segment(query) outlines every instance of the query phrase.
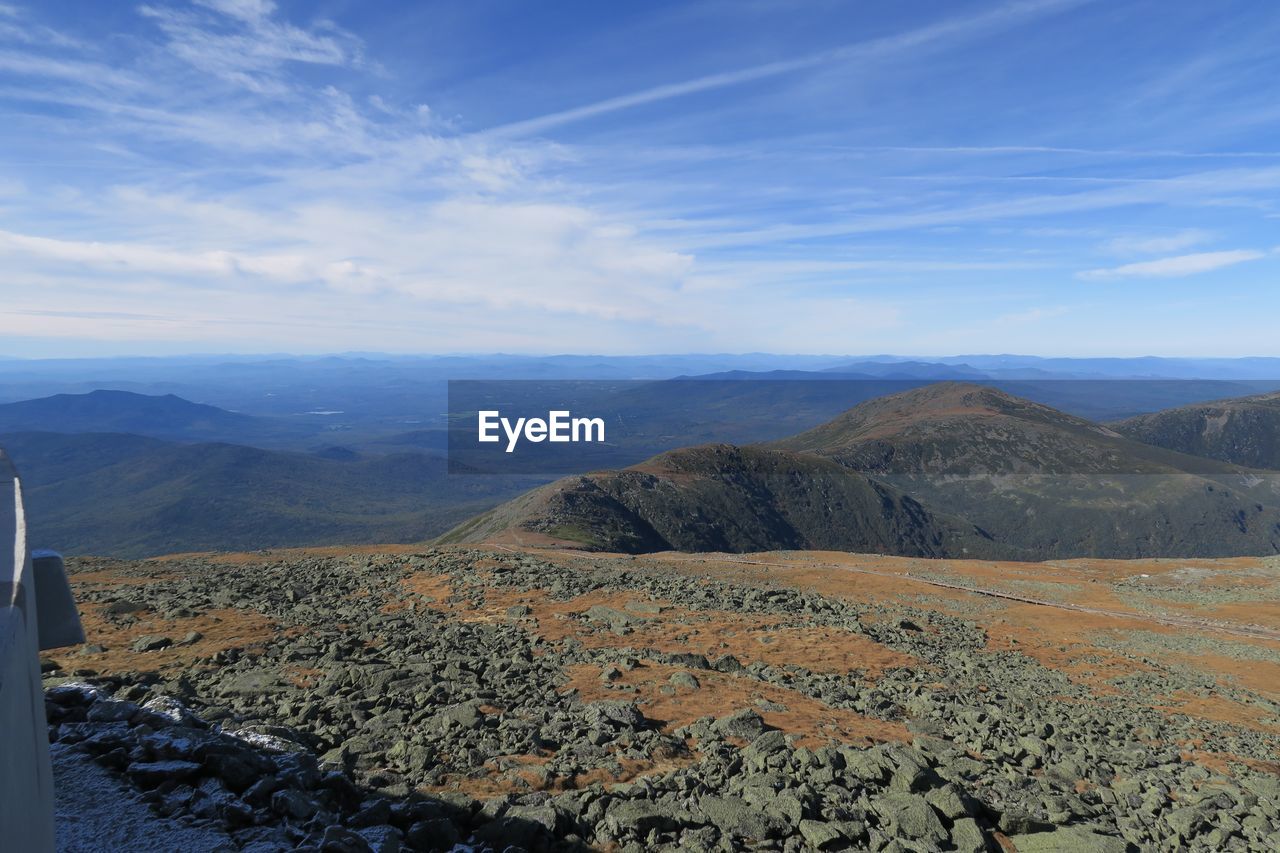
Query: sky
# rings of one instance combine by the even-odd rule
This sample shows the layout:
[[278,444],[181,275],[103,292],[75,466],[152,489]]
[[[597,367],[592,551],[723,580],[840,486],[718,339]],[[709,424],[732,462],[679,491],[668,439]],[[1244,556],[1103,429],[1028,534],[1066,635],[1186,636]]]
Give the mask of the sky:
[[1239,0],[1015,0],[1011,2],[795,0],[706,0],[702,2],[360,2],[0,0],[0,355],[25,357],[222,352],[604,353],[715,352],[1229,356],[1280,354],[1280,3]]

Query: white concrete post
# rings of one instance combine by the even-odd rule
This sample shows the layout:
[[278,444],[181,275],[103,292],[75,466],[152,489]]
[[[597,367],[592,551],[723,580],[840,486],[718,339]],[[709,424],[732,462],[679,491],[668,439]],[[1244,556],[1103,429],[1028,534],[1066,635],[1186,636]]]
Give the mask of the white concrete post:
[[20,482],[9,459],[0,450],[0,848],[29,853],[54,853],[53,788],[46,720],[39,665],[39,641],[35,587],[27,541]]

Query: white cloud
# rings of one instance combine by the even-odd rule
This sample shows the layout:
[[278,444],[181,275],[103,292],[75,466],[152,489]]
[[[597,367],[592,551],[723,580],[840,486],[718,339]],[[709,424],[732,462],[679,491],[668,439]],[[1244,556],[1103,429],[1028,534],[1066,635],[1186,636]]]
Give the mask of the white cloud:
[[78,40],[47,26],[41,25],[29,20],[26,10],[21,10],[7,3],[0,4],[0,24],[0,41],[16,42],[38,46],[42,48],[82,48],[83,44]]
[[[1188,174],[1154,168],[1122,186],[1015,188],[969,174],[957,177],[974,185],[902,185],[884,165],[920,157],[869,159],[872,147],[805,161],[813,150],[786,138],[685,147],[656,143],[641,128],[587,145],[560,145],[536,133],[584,117],[824,63],[941,47],[1074,2],[1004,6],[852,49],[688,81],[560,114],[499,134],[463,134],[413,94],[398,102],[396,82],[370,78],[359,40],[325,22],[288,21],[266,0],[199,0],[195,7],[152,3],[141,26],[123,40],[104,37],[85,50],[0,52],[1,96],[56,108],[14,110],[17,133],[39,142],[0,170],[1,333],[131,341],[174,340],[193,349],[635,351],[823,350],[837,352],[986,346],[989,340],[1024,340],[1043,348],[1058,309],[1039,309],[990,320],[1015,306],[1051,304],[1061,297],[1041,294],[1086,265],[1069,253],[1107,238],[1105,210],[1196,206],[1227,193],[1269,199],[1280,186],[1280,168],[1228,169]],[[1195,232],[1140,231],[1131,224],[1117,238],[1116,251],[1171,255],[1194,243]],[[944,303],[948,293],[978,296],[1014,279],[1031,282],[1009,299],[989,299],[978,321],[967,302]],[[1182,274],[1134,265],[1083,277]],[[326,85],[315,85],[297,65],[321,66]],[[1055,153],[1058,149],[1010,146],[991,153]],[[1001,223],[1011,236],[968,226]]]
[[1122,186],[1066,193],[1018,196],[979,204],[961,202],[941,205],[924,205],[872,213],[854,218],[833,216],[819,223],[799,224],[780,222],[757,228],[738,228],[698,235],[694,244],[700,248],[754,245],[891,231],[906,231],[938,226],[1006,220],[1015,221],[1044,216],[1073,214],[1141,205],[1204,204],[1206,193],[1226,191],[1259,192],[1280,188],[1280,166],[1248,169],[1225,169],[1179,175]]
[[[136,188],[121,195],[136,207],[167,211],[172,220],[168,244],[71,240],[0,231],[0,256],[31,269],[77,277],[86,288],[111,288],[127,281],[167,278],[177,286],[189,281],[226,292],[318,286],[339,294],[386,293],[425,303],[449,303],[503,311],[539,311],[564,315],[662,322],[668,313],[671,298],[691,269],[693,258],[641,238],[633,228],[586,208],[572,205],[456,198],[418,206],[409,217],[332,203],[303,206],[276,223],[247,209],[242,219],[231,209],[197,203],[187,205],[175,196],[152,200]],[[276,252],[250,248],[254,244],[288,247]]]
[[1185,151],[1162,149],[1093,148],[1038,145],[932,146],[882,145],[878,146],[830,146],[834,150],[841,150],[851,152],[894,152],[924,154],[968,154],[982,156],[1002,156],[1010,154],[1055,154],[1148,160],[1164,158],[1177,159],[1275,159],[1280,156],[1280,151],[1228,150],[1206,151]]
[[195,0],[198,4],[218,11],[230,16],[249,22],[260,22],[271,16],[276,11],[276,4],[270,0]]
[[993,325],[1000,326],[1024,326],[1038,324],[1046,320],[1058,317],[1070,312],[1066,306],[1054,306],[1052,307],[1036,307],[1022,311],[1003,314],[996,317],[993,321]]
[[266,0],[200,0],[203,9],[180,10],[165,6],[141,6],[139,12],[155,21],[168,39],[168,49],[176,56],[200,70],[259,93],[281,93],[286,89],[279,74],[284,65],[291,62],[338,66],[358,63],[362,49],[360,39],[326,21],[305,29],[277,19],[275,4]]
[[[227,326],[267,322],[291,338],[286,318],[299,313],[288,305],[304,299],[326,309],[308,314],[317,328],[337,326],[369,339],[371,324],[354,320],[371,305],[420,329],[434,329],[435,347],[461,349],[479,345],[482,327],[506,328],[514,341],[564,333],[576,321],[688,328],[692,322],[671,312],[673,296],[690,274],[694,258],[641,231],[628,217],[578,201],[575,187],[541,177],[538,170],[563,156],[555,145],[451,136],[424,105],[397,109],[380,100],[356,100],[333,86],[312,89],[288,76],[288,62],[357,65],[360,44],[327,23],[304,28],[279,21],[274,4],[249,0],[207,0],[197,9],[145,6],[141,12],[161,28],[168,55],[250,91],[208,90],[193,110],[182,95],[190,74],[152,75],[145,94],[60,92],[57,101],[89,112],[98,136],[127,148],[159,138],[198,142],[203,155],[237,174],[230,183],[180,168],[171,182],[141,171],[137,180],[67,199],[43,196],[43,227],[30,225],[30,216],[0,232],[0,253],[12,275],[0,289],[18,292],[46,281],[89,300],[104,336],[110,326],[126,337],[139,334],[141,313],[169,316],[173,322],[157,323],[154,335],[227,333]],[[28,305],[27,321],[80,334],[87,318],[38,313]],[[47,64],[32,68],[33,75],[80,79]],[[137,310],[139,299],[168,312]],[[82,119],[69,133],[84,134]]]
[[90,61],[42,56],[20,51],[0,51],[0,71],[22,76],[56,81],[60,83],[72,83],[96,90],[112,89],[133,90],[140,88],[141,81],[131,73]]
[[1223,251],[1187,254],[1154,260],[1127,264],[1112,268],[1090,270],[1079,273],[1079,277],[1085,279],[1136,278],[1158,278],[1181,277],[1208,272],[1264,257],[1264,253],[1253,250]]
[[707,75],[689,80],[659,86],[538,117],[511,123],[493,129],[488,133],[506,135],[531,134],[611,112],[773,77],[831,63],[890,56],[948,41],[969,38],[1084,3],[1091,0],[1030,0],[1003,4],[994,9],[976,15],[958,16],[891,36],[855,43],[805,56]]
[[1119,255],[1164,254],[1185,249],[1205,243],[1213,237],[1209,232],[1199,229],[1186,229],[1175,233],[1160,235],[1122,235],[1107,241],[1104,245],[1105,250]]
[[346,289],[365,289],[373,274],[361,265],[346,259],[320,260],[309,254],[258,254],[240,253],[223,249],[196,251],[189,249],[169,249],[137,243],[110,243],[61,240],[0,231],[0,256],[18,257],[64,267],[74,267],[96,274],[112,274],[205,277],[226,280],[248,277],[297,284],[319,281],[331,286]]

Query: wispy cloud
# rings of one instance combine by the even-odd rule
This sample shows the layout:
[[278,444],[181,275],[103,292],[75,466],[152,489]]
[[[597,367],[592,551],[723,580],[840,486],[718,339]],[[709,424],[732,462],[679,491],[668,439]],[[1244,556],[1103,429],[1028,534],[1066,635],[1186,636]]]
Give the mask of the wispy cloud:
[[1068,313],[1070,309],[1065,306],[1054,306],[1050,307],[1035,307],[1022,311],[1001,314],[994,319],[992,325],[999,326],[1025,326],[1039,324],[1046,320],[1058,317]]
[[35,45],[45,48],[79,48],[83,46],[81,41],[49,27],[30,21],[23,11],[9,4],[0,4],[0,40]]
[[1202,229],[1185,229],[1175,233],[1160,235],[1121,235],[1107,241],[1103,246],[1104,250],[1118,255],[1165,254],[1185,249],[1208,242],[1212,238],[1212,234]]
[[[0,334],[121,341],[174,340],[171,349],[305,349],[671,351],[756,349],[846,351],[1056,347],[1096,313],[1076,279],[1185,275],[1248,260],[1249,252],[1184,253],[1214,246],[1269,246],[1280,173],[1263,137],[1204,141],[1125,126],[1084,126],[1030,76],[1008,93],[988,81],[1014,79],[1019,63],[1076,62],[1068,47],[1052,58],[1046,31],[1098,25],[1094,15],[1065,16],[1042,28],[1012,28],[1076,6],[1076,1],[1012,3],[940,21],[858,9],[842,19],[848,30],[900,33],[831,50],[812,50],[822,36],[766,32],[749,45],[716,32],[705,56],[672,58],[671,83],[525,121],[507,120],[555,107],[542,93],[524,100],[510,92],[572,90],[571,77],[591,68],[607,91],[629,91],[590,56],[531,40],[497,61],[484,50],[411,54],[358,4],[341,4],[343,27],[264,0],[149,1],[141,15],[115,13],[68,25],[83,45],[19,37],[0,50],[0,98],[9,120],[0,133],[8,155],[0,163]],[[941,104],[961,82],[956,68],[972,69],[990,105],[978,123],[968,98]],[[56,18],[38,6],[1,19],[33,33]],[[679,97],[716,92],[714,127]],[[637,46],[620,81],[652,73],[652,54]],[[602,117],[589,143],[572,141],[571,122]],[[694,76],[714,54],[725,73]],[[1133,260],[1145,262],[1078,274],[1077,270]],[[468,133],[458,128],[487,124],[497,132]],[[874,89],[870,100],[840,87]]]
[[1007,2],[992,10],[975,15],[956,17],[887,37],[858,42],[803,56],[736,69],[654,87],[537,117],[510,123],[488,130],[487,134],[508,136],[540,133],[563,125],[626,109],[731,86],[735,86],[834,63],[864,61],[893,56],[945,42],[975,37],[1088,2],[1093,0],[1026,0],[1022,2]]
[[283,88],[278,72],[287,62],[339,66],[359,61],[363,47],[359,39],[329,22],[321,21],[306,29],[277,19],[275,4],[269,0],[199,0],[199,8],[180,9],[164,6],[141,6],[141,13],[156,22],[168,39],[168,50],[196,68],[259,93],[278,92]]
[[1243,158],[1280,159],[1280,151],[1228,150],[1191,151],[1185,150],[1151,149],[1098,148],[1044,145],[1010,145],[905,146],[901,145],[861,146],[826,146],[833,150],[870,152],[875,151],[926,154],[966,154],[986,156],[999,156],[1013,154],[1057,154],[1129,159],[1220,159]]
[[287,254],[247,254],[223,250],[201,251],[162,248],[138,243],[113,244],[109,243],[63,240],[0,231],[0,256],[21,257],[108,274],[122,272],[132,274],[211,277],[226,281],[245,276],[300,283],[319,280],[331,286],[360,290],[371,273],[361,265],[350,261],[332,261],[318,264],[307,255]]
[[1265,257],[1265,253],[1253,250],[1223,251],[1187,254],[1154,260],[1127,264],[1111,268],[1089,270],[1079,273],[1079,277],[1085,279],[1140,278],[1160,278],[1183,277],[1208,272]]
[[1148,180],[1122,186],[1055,194],[1021,195],[980,204],[970,204],[967,197],[960,197],[959,203],[913,207],[905,210],[878,210],[854,217],[831,217],[820,223],[774,223],[765,228],[736,230],[702,235],[698,239],[701,246],[725,246],[824,239],[838,236],[908,230],[1003,220],[1013,221],[1058,215],[1078,214],[1146,205],[1202,205],[1207,203],[1208,193],[1257,192],[1267,188],[1280,188],[1280,166],[1251,169],[1223,169]]
[[136,75],[95,62],[34,54],[30,52],[0,50],[0,71],[22,77],[56,81],[60,83],[73,83],[93,90],[114,89],[137,89],[142,82]]

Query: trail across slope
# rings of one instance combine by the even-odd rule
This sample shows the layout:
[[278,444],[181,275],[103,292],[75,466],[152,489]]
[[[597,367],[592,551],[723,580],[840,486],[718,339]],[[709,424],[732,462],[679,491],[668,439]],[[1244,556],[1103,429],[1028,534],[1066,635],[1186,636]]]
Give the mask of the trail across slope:
[[[1087,606],[1065,602],[1059,602],[993,589],[923,577],[917,575],[877,570],[842,564],[805,561],[805,568],[838,571],[898,580],[906,580],[934,587],[1061,610],[1149,622],[1153,624],[1209,630],[1249,638],[1280,641],[1280,631],[1257,625],[1237,624],[1202,618],[1169,614],[1153,614]],[[777,568],[781,563],[752,559],[739,555],[693,555],[661,554],[652,556],[666,561],[700,563],[712,559],[726,563]],[[543,547],[537,550],[568,556],[595,556],[576,550]],[[491,542],[488,546],[512,553],[521,553],[517,549]]]

